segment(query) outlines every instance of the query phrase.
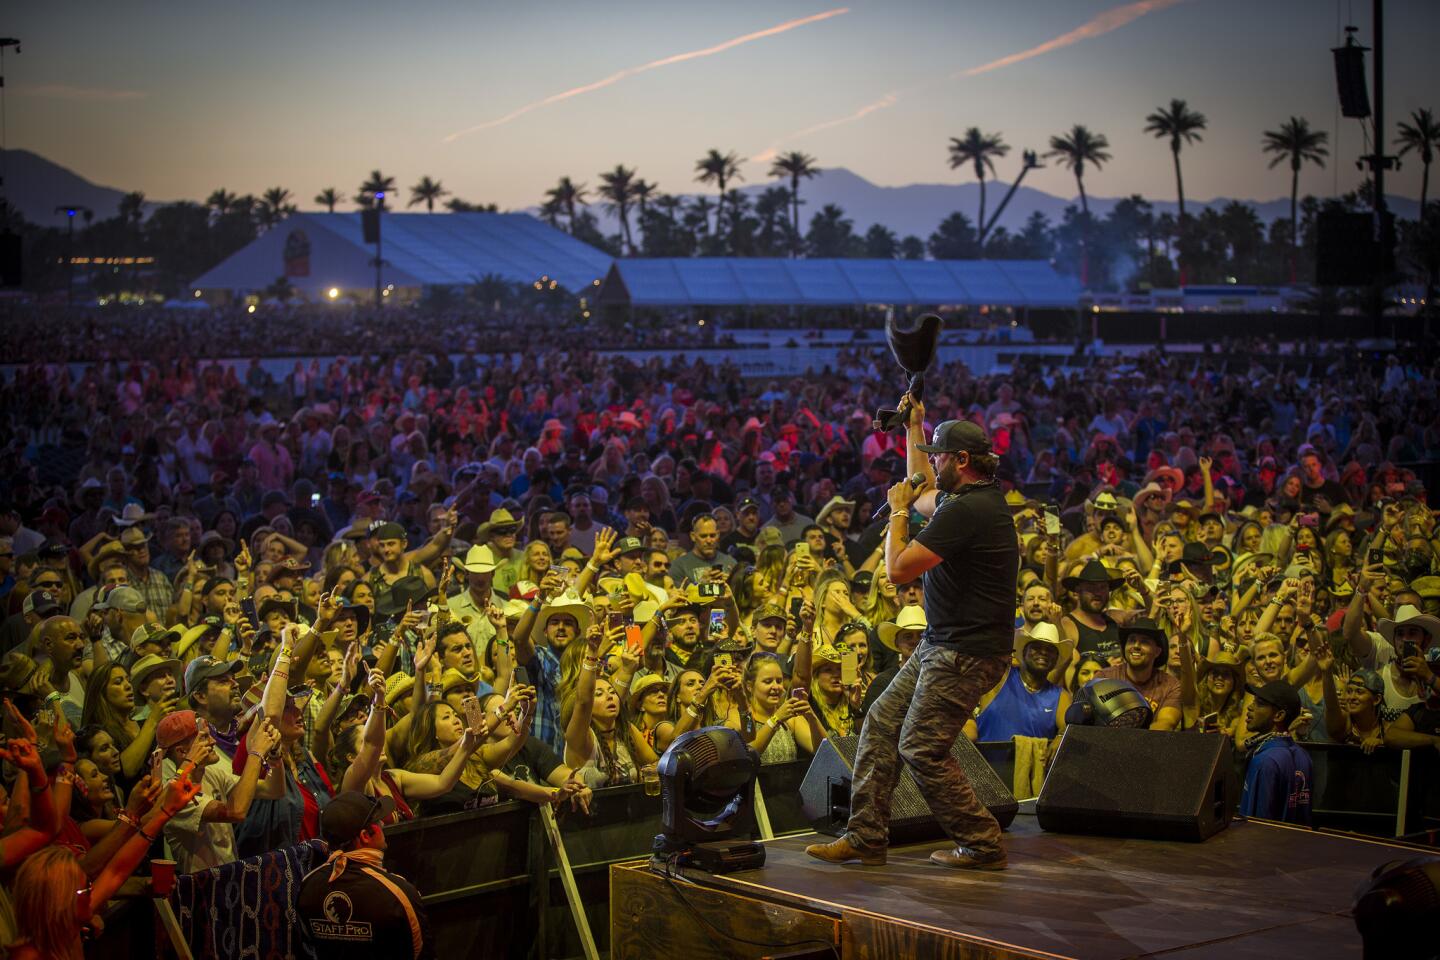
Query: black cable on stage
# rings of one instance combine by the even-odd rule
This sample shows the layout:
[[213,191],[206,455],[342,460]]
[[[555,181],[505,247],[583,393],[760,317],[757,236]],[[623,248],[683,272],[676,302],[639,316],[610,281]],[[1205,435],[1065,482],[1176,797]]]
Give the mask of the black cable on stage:
[[[692,905],[677,883],[671,868],[678,866],[678,854],[672,854],[664,860],[665,867],[662,874],[673,891],[694,917],[701,921],[704,925],[724,939],[755,946],[778,948],[793,948],[811,944],[820,944],[827,947],[836,960],[841,960],[837,946],[829,941],[817,938],[811,938],[790,942],[776,942],[752,940],[725,932],[716,927]],[[682,875],[680,879],[692,883]]]

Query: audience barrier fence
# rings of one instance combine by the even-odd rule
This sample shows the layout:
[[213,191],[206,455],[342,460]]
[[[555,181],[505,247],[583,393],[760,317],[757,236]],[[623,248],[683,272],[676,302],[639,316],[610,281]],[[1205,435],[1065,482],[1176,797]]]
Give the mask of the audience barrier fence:
[[[609,866],[646,857],[659,828],[661,797],[646,795],[640,784],[596,790],[589,815],[563,809],[557,815],[513,800],[470,811],[420,819],[387,828],[386,866],[409,879],[423,894],[437,956],[538,957],[590,957],[609,949]],[[1313,762],[1312,792],[1315,827],[1432,842],[1440,829],[1440,751],[1378,751],[1368,756],[1355,747],[1332,744],[1305,744]],[[757,819],[761,838],[807,833],[810,828],[801,810],[798,788],[810,763],[808,759],[761,767],[757,793],[764,799]],[[172,955],[148,900],[122,902],[106,917],[106,929],[93,954],[111,960]],[[1004,783],[1013,781],[1014,747],[1010,741],[977,745]],[[258,911],[291,909],[291,903],[259,904]],[[206,955],[228,960],[214,945],[211,937]],[[1237,771],[1243,778],[1243,758],[1237,757]],[[270,896],[284,896],[279,885]]]

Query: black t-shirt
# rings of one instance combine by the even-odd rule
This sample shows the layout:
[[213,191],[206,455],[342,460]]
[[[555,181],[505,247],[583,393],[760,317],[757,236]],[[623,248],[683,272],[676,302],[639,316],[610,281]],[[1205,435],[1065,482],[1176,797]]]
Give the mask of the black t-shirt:
[[505,765],[504,772],[513,777],[519,777],[525,774],[525,779],[540,784],[547,784],[550,776],[562,763],[561,758],[549,745],[533,736],[528,736],[525,742],[510,762]]
[[997,483],[968,484],[955,493],[942,495],[934,515],[915,540],[940,556],[943,561],[924,574],[924,607],[928,623],[925,640],[952,646],[968,656],[986,656],[1007,653],[1013,648],[1014,592],[1020,556],[1012,517]]
[[297,903],[303,934],[321,960],[359,960],[363,958],[427,958],[435,956],[420,893],[403,878],[382,868],[378,871],[406,897],[419,922],[421,933],[420,951],[415,951],[408,911],[393,892],[365,871],[358,862],[351,861],[338,879],[329,881],[332,865],[326,862],[303,879]]
[[1299,500],[1303,507],[1315,507],[1315,497],[1323,497],[1328,500],[1331,507],[1335,507],[1347,501],[1344,489],[1335,481],[1326,479],[1319,487],[1312,487],[1302,482]]
[[1409,707],[1405,712],[1409,715],[1416,732],[1433,736],[1440,735],[1440,705],[1433,705],[1429,702],[1422,701]]

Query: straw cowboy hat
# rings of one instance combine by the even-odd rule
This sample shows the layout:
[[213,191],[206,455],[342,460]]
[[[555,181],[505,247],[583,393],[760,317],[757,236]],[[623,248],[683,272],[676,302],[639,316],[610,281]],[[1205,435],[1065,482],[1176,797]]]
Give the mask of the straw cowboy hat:
[[815,523],[823,526],[825,520],[831,512],[837,509],[847,509],[853,512],[856,506],[856,502],[837,495],[830,498],[815,517]]
[[1055,647],[1057,654],[1057,664],[1067,662],[1073,650],[1074,642],[1069,640],[1062,640],[1054,624],[1041,621],[1027,631],[1018,631],[1014,643],[1013,654],[1016,664],[1023,663],[1024,650],[1032,643],[1042,643]]
[[1380,619],[1376,630],[1393,646],[1395,629],[1399,626],[1416,626],[1426,631],[1432,642],[1440,641],[1440,618],[1422,613],[1414,605],[1404,604],[1397,610],[1394,619]]
[[452,558],[452,563],[459,572],[466,573],[483,574],[493,572],[498,565],[493,553],[488,546],[482,545],[471,546],[467,552],[463,561],[457,558]]
[[578,599],[562,595],[550,603],[542,607],[538,614],[534,629],[542,634],[546,631],[550,619],[558,615],[570,615],[576,619],[578,635],[583,635],[591,623],[591,614],[590,607]]
[[899,652],[895,637],[902,630],[924,630],[928,625],[923,608],[916,603],[901,608],[894,622],[883,622],[876,628],[879,639],[884,646],[893,651]]
[[475,540],[482,541],[491,534],[502,535],[508,532],[516,532],[522,524],[522,521],[514,517],[507,509],[499,508],[492,511],[487,521],[479,525],[476,531]]
[[638,710],[640,704],[647,693],[657,688],[664,689],[667,685],[665,677],[655,674],[647,674],[634,682],[631,687],[628,700],[630,709],[633,713]]
[[1221,651],[1213,658],[1200,657],[1200,668],[1197,675],[1202,678],[1213,670],[1226,670],[1232,673],[1238,685],[1244,683],[1244,664],[1248,658],[1248,654],[1242,657],[1228,651]]

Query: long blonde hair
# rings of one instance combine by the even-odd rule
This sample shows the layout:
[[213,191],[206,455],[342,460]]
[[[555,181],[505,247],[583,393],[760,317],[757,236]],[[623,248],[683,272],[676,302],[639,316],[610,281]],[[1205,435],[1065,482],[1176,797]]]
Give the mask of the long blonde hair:
[[83,953],[76,911],[77,892],[88,887],[87,876],[72,852],[64,847],[48,846],[28,857],[16,874],[13,898],[16,919],[21,935],[27,938],[41,956],[50,960],[81,960]]

